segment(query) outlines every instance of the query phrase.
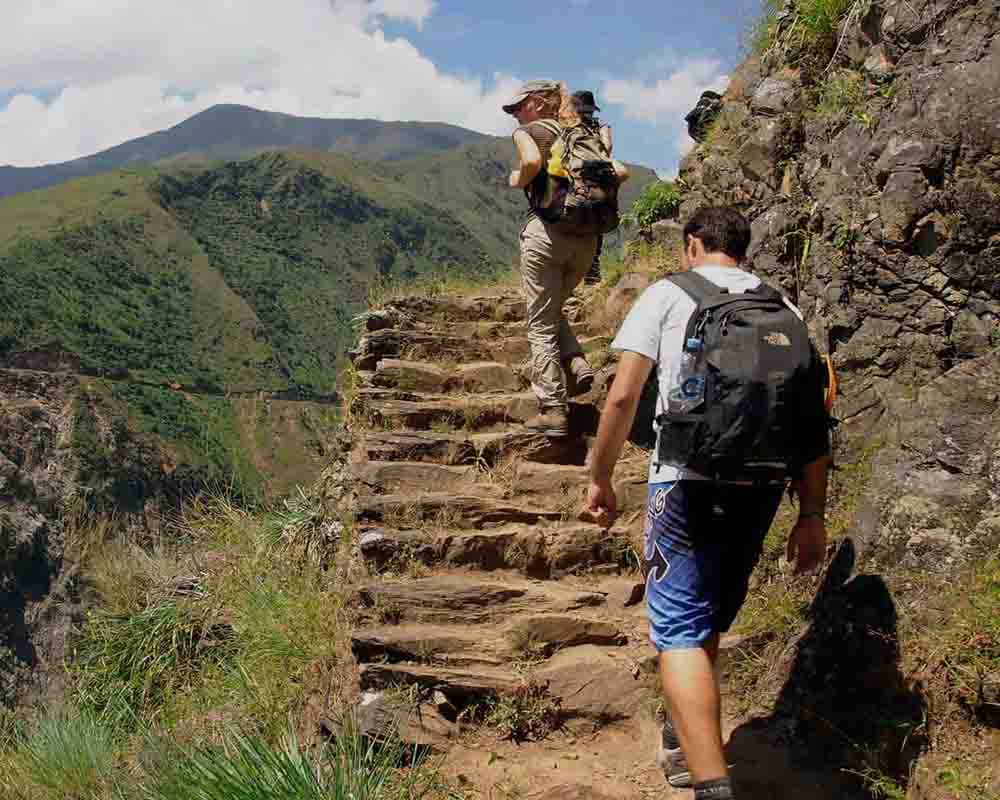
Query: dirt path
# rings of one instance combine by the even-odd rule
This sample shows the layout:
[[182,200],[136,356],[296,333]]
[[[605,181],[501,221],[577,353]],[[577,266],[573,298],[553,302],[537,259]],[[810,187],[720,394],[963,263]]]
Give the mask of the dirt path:
[[[472,798],[633,798],[689,796],[669,789],[653,760],[659,703],[653,654],[648,644],[635,554],[645,490],[645,456],[636,454],[621,466],[617,479],[626,513],[620,526],[607,533],[577,519],[584,487],[586,448],[596,428],[597,408],[589,397],[572,405],[573,437],[563,443],[528,434],[520,424],[536,410],[522,367],[528,351],[519,296],[511,294],[472,298],[411,299],[372,315],[354,357],[359,379],[348,419],[353,439],[351,472],[357,491],[358,544],[372,577],[361,591],[362,620],[352,639],[363,693],[359,713],[367,725],[393,723],[407,739],[447,753],[446,770]],[[802,768],[780,742],[780,731],[730,718],[726,723],[737,786],[743,798],[843,798],[852,796],[839,772]],[[498,722],[526,735],[520,743],[498,737]],[[580,318],[578,332],[606,343],[608,331],[592,330]]]

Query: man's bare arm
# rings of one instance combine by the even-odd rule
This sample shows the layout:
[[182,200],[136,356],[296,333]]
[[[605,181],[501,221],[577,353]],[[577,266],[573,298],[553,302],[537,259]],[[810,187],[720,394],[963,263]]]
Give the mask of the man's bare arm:
[[525,131],[519,130],[514,133],[513,138],[519,157],[519,168],[513,171],[510,177],[510,185],[514,188],[525,188],[530,184],[542,169],[542,157],[536,141]]
[[615,467],[634,420],[644,384],[655,364],[654,360],[633,352],[624,352],[619,362],[615,379],[602,414],[595,446],[592,452],[590,471],[593,482],[610,482]]
[[815,516],[822,519],[826,509],[827,497],[828,473],[830,462],[830,457],[825,455],[805,467],[801,481],[798,488],[799,494],[800,517]]
[[820,566],[825,560],[827,536],[825,520],[828,474],[830,460],[829,456],[823,456],[805,467],[798,488],[800,509],[798,519],[789,536],[786,555],[788,561],[794,561],[796,573],[810,572]]

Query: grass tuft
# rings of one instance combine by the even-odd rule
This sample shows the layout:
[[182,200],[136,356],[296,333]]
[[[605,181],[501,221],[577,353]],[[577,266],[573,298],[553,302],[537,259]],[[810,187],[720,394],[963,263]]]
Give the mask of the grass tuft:
[[77,678],[78,699],[83,709],[94,714],[97,720],[115,730],[132,730],[141,718],[152,718],[171,695],[186,688],[196,679],[199,668],[210,662],[220,663],[232,658],[231,633],[225,626],[209,623],[190,607],[173,601],[165,601],[133,614],[117,614],[100,611],[91,612],[79,635],[73,668]]
[[501,737],[518,742],[529,741],[541,741],[558,728],[561,722],[560,701],[549,692],[547,685],[527,679],[521,686],[492,700],[486,718],[487,724],[497,728]]
[[6,761],[0,759],[0,786],[5,797],[15,800],[100,800],[123,797],[116,779],[116,749],[109,728],[87,716],[72,717],[52,717],[41,720],[35,733],[23,738]]
[[150,784],[145,794],[150,800],[235,800],[389,800],[418,800],[439,788],[436,772],[421,769],[416,754],[397,741],[368,741],[352,729],[312,754],[303,751],[294,735],[288,734],[277,747],[256,736],[239,733],[231,734],[222,748],[200,748],[180,757],[172,748],[163,749],[154,760]]

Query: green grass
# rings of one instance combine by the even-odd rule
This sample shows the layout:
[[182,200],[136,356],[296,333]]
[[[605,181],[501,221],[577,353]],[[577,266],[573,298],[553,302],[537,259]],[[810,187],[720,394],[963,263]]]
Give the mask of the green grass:
[[172,601],[162,601],[129,615],[105,613],[99,610],[90,612],[76,643],[73,668],[76,678],[77,699],[83,711],[90,713],[109,730],[127,731],[156,719],[163,706],[173,694],[184,690],[198,679],[199,670],[211,663],[222,663],[234,657],[230,631],[224,626],[206,622],[192,607]]
[[23,737],[6,757],[0,756],[0,789],[4,790],[4,797],[16,800],[110,800],[122,797],[117,768],[118,751],[107,726],[86,716],[53,717],[44,718],[31,735]]
[[818,76],[827,66],[837,50],[839,29],[843,21],[850,17],[853,24],[857,24],[871,6],[871,0],[792,0],[790,7],[790,20],[779,26],[778,15],[783,5],[779,0],[764,0],[760,17],[753,25],[748,35],[748,46],[752,55],[760,55],[776,47],[780,47],[785,61],[793,65],[803,67],[810,77]]
[[864,80],[858,73],[839,73],[830,77],[820,86],[817,112],[822,115],[831,115],[844,111],[849,111],[852,115],[858,112],[864,102],[865,96]]
[[979,564],[975,570],[961,600],[956,607],[949,628],[948,652],[945,659],[948,681],[952,691],[962,704],[975,711],[992,711],[994,716],[1000,716],[1000,709],[994,699],[991,708],[987,708],[986,686],[991,683],[994,692],[1000,692],[1000,558],[992,557]]
[[441,786],[433,769],[421,769],[416,753],[395,741],[380,742],[366,740],[353,730],[349,729],[314,755],[304,752],[293,735],[288,735],[279,745],[272,745],[259,737],[236,733],[227,737],[222,747],[200,748],[188,753],[178,754],[168,747],[157,760],[144,795],[152,800],[235,800],[390,800],[418,800],[440,790]]

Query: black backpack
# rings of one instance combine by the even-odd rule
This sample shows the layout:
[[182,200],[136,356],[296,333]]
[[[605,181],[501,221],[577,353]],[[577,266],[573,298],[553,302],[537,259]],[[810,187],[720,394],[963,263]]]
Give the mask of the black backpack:
[[723,105],[723,96],[713,91],[704,91],[694,109],[687,114],[685,119],[690,137],[698,142],[703,142],[707,137],[709,130],[721,112]]
[[629,440],[648,451],[656,447],[655,420],[661,432],[656,462],[690,469],[719,481],[782,482],[799,474],[801,468],[828,451],[829,418],[824,403],[826,372],[800,317],[788,306],[780,292],[764,284],[746,293],[730,293],[692,270],[668,277],[698,304],[689,322],[684,339],[699,338],[704,342],[696,370],[705,378],[705,401],[691,414],[671,414],[659,399],[657,369],[645,384]]

